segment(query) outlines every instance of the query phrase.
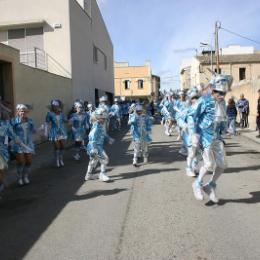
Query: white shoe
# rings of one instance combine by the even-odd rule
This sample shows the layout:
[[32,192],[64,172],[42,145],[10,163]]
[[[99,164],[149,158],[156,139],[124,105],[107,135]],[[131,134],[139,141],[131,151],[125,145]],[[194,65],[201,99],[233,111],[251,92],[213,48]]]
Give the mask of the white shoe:
[[134,158],[133,161],[133,166],[136,167],[138,166],[137,162],[137,158]]
[[25,182],[23,183],[27,185],[30,184],[30,181],[27,175],[25,175],[23,181]]
[[197,180],[195,181],[194,181],[192,185],[194,196],[196,199],[201,201],[205,198],[203,198],[202,186]]
[[176,139],[176,141],[180,141],[181,137],[179,134]]
[[207,195],[208,195],[210,200],[215,203],[218,203],[219,201],[219,200],[216,195],[216,187],[212,187],[212,185],[208,184],[207,184],[203,186],[203,189]]
[[104,181],[102,182],[107,182],[111,179],[106,175],[104,175],[106,174],[101,172],[99,176],[99,180]]
[[60,159],[59,162],[61,167],[65,166],[64,165],[63,159]]
[[143,163],[146,164],[148,163],[148,158],[144,158]]
[[18,179],[18,184],[19,186],[23,186],[24,184],[23,180],[20,176]]
[[76,161],[79,161],[80,159],[80,155],[78,153],[73,156]]
[[91,174],[87,172],[85,176],[85,181],[87,181],[91,179]]
[[186,175],[189,177],[196,177],[196,175],[193,171],[192,169],[188,168],[186,168]]
[[56,163],[57,168],[60,168],[61,167],[59,159],[58,160],[57,158]]
[[187,150],[185,148],[181,148],[179,151],[179,155],[180,154],[184,156],[187,156]]
[[170,133],[167,131],[165,131],[165,134],[168,136],[170,136]]

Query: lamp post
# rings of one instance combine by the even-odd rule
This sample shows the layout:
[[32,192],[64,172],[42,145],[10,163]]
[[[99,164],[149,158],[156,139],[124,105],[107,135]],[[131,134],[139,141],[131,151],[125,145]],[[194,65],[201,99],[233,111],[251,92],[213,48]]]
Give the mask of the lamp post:
[[214,74],[213,71],[213,48],[211,44],[200,42],[201,47],[202,46],[206,46],[210,47],[211,53],[211,73]]

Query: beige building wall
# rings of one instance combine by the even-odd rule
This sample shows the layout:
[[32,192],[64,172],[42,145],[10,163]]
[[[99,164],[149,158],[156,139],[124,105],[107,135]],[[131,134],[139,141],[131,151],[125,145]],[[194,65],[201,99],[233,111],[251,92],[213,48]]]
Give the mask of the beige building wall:
[[52,99],[57,98],[61,99],[64,103],[64,112],[67,113],[71,106],[72,102],[72,84],[71,79],[66,78],[24,65],[19,63],[19,51],[6,45],[0,44],[0,62],[7,62],[11,64],[11,76],[9,82],[11,82],[12,93],[12,97],[8,101],[13,103],[13,109],[19,103],[24,103],[29,104],[33,106],[33,111],[31,112],[31,116],[34,121],[36,127],[40,126],[45,120],[45,116],[48,110],[47,107]]
[[[135,97],[147,97],[151,96],[152,90],[152,80],[151,69],[149,65],[145,65],[147,66],[125,66],[121,67],[115,66],[114,70],[115,76],[115,96],[128,97],[128,98]],[[125,79],[130,81],[130,87],[129,89],[125,89],[124,83]],[[138,86],[138,80],[143,80],[143,89],[139,89]]]
[[[2,38],[8,28],[18,28],[20,27],[16,25],[21,23],[20,28],[29,27],[37,27],[40,25],[33,25],[34,22],[44,20],[43,26],[44,32],[44,50],[56,61],[70,73],[71,73],[71,57],[70,34],[69,11],[69,4],[68,0],[53,0],[49,1],[43,0],[0,0],[0,26],[2,33]],[[61,23],[61,28],[53,29],[53,24],[57,23]],[[5,42],[8,42],[6,33],[6,38]],[[6,23],[6,27],[2,26]],[[55,70],[54,65],[53,66],[53,70]]]

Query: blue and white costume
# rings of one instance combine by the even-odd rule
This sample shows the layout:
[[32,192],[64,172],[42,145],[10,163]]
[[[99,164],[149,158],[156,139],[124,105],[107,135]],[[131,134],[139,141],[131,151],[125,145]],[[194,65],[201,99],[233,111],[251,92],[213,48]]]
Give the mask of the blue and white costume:
[[103,110],[105,114],[106,113],[107,114],[106,119],[104,126],[105,130],[107,131],[109,130],[109,126],[110,122],[109,118],[108,114],[109,115],[110,108],[107,104],[108,100],[108,97],[106,96],[102,96],[99,100],[100,102],[98,108],[99,109]]
[[134,144],[134,150],[133,165],[136,166],[138,158],[141,153],[144,159],[144,163],[148,163],[148,146],[152,140],[150,136],[150,135],[152,128],[152,123],[153,121],[151,117],[144,114],[138,114],[139,111],[142,111],[142,106],[138,105],[136,107],[136,112],[132,114],[129,115],[129,119],[128,124],[131,126],[130,129],[132,135],[132,139]]
[[10,124],[8,120],[1,120],[0,118],[0,170],[4,170],[4,169],[8,168],[9,154],[8,148],[9,140],[10,139],[14,140],[17,139],[17,138],[14,133],[11,125]]
[[90,128],[89,123],[89,116],[86,112],[78,114],[79,113],[73,113],[69,121],[70,121],[72,128],[72,137],[73,141],[79,142],[83,142],[86,138],[87,130]]
[[54,146],[55,153],[56,165],[58,168],[62,166],[64,166],[63,158],[64,146],[63,141],[67,139],[67,132],[64,124],[65,122],[65,117],[63,113],[62,112],[62,102],[56,99],[51,101],[51,110],[47,113],[46,117],[45,128],[45,134],[48,138],[49,140],[53,142]]
[[88,154],[90,158],[90,159],[87,172],[85,178],[85,180],[89,180],[92,176],[92,172],[93,170],[96,166],[98,162],[101,164],[101,171],[99,177],[100,181],[109,181],[109,178],[105,173],[107,163],[108,165],[109,159],[104,149],[104,146],[105,142],[109,142],[111,144],[113,143],[113,139],[108,136],[100,120],[106,120],[107,115],[105,111],[101,109],[97,109],[95,113],[95,116],[97,120],[93,125],[93,126],[89,134],[89,141],[86,148]]
[[48,139],[51,141],[67,140],[67,132],[65,126],[64,127],[65,118],[64,114],[61,112],[58,114],[54,112],[50,111],[49,111],[46,116],[46,122],[49,126],[50,125],[48,133]]
[[[226,93],[228,89],[232,82],[232,78],[230,76],[222,75],[218,75],[210,82],[213,88],[213,95],[204,95],[199,99],[195,110],[194,117],[196,121],[197,132],[200,136],[200,143],[202,147],[203,151],[202,158],[203,156],[203,165],[200,170],[199,175],[197,179],[193,184],[193,189],[195,198],[199,200],[203,200],[203,190],[207,193],[212,201],[217,203],[218,201],[215,192],[216,186],[216,182],[219,177],[227,166],[225,158],[225,151],[223,142],[221,137],[220,139],[218,124],[216,124],[216,103],[217,97]],[[203,179],[206,174],[211,171],[213,171],[213,174],[209,182],[203,186]]]
[[174,100],[172,100],[170,95],[167,95],[166,99],[163,100],[160,105],[161,109],[161,113],[163,117],[163,119],[165,130],[165,134],[169,136],[171,136],[174,128],[175,127],[174,122],[176,115],[176,111],[174,108]]
[[121,126],[122,114],[122,110],[120,104],[118,102],[120,101],[117,99],[115,99],[115,104],[112,105],[109,111],[110,123],[112,131],[113,130],[120,130]]
[[35,132],[34,125],[32,119],[30,118],[23,122],[21,117],[17,116],[11,120],[11,124],[13,128],[14,132],[19,138],[21,142],[20,144],[16,144],[16,143],[12,145],[12,150],[16,153],[34,153],[35,149],[33,141],[33,135]]

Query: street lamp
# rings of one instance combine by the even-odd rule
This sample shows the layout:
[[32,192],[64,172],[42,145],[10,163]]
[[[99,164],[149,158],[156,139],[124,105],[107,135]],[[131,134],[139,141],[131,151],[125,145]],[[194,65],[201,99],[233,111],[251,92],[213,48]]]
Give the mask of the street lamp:
[[213,48],[211,44],[200,42],[201,47],[202,46],[206,46],[210,47],[211,53],[211,70],[212,74],[214,74],[213,69]]

